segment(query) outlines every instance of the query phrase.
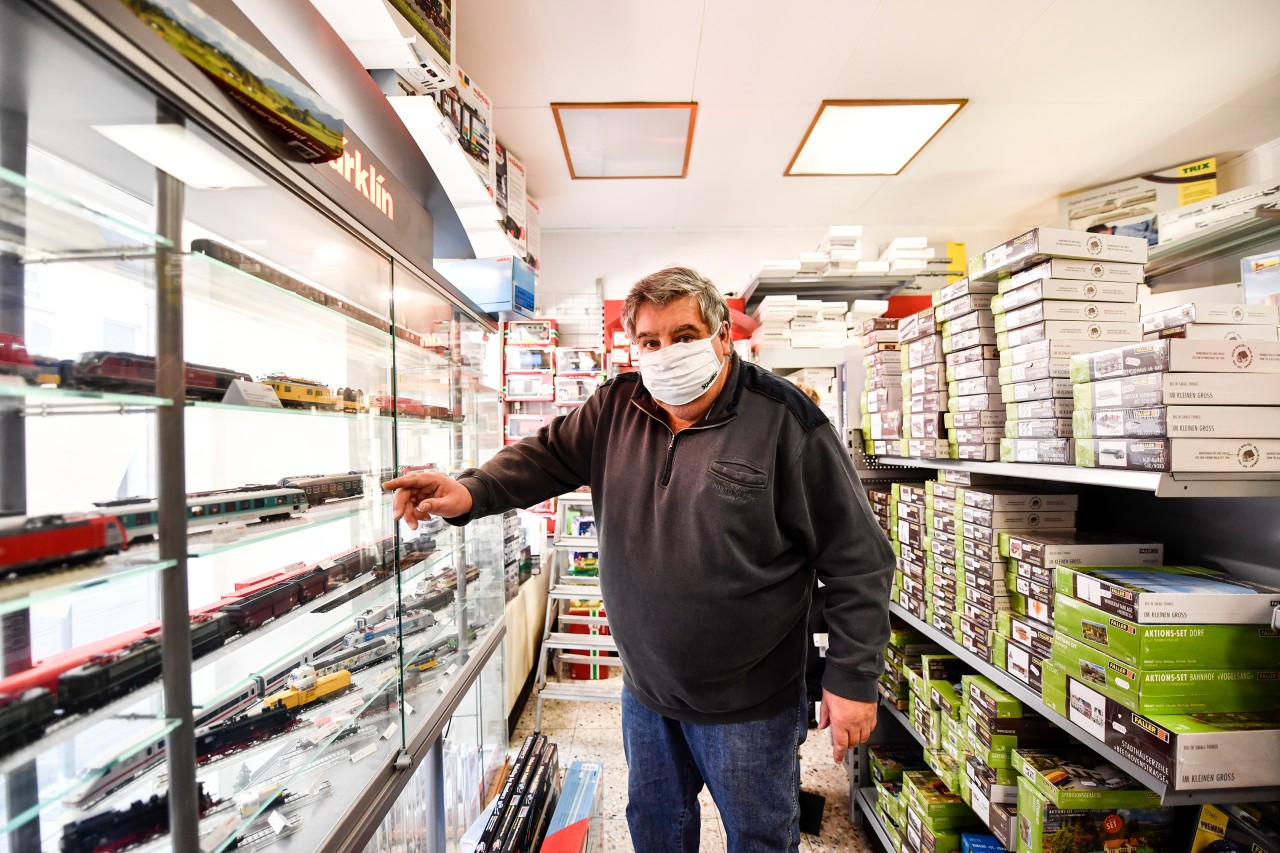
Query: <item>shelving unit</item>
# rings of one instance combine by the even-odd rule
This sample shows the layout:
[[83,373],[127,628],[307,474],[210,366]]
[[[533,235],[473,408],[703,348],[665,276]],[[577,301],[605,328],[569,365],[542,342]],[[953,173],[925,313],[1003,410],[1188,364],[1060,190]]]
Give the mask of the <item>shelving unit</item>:
[[1241,218],[1181,240],[1151,248],[1144,271],[1148,280],[1183,270],[1201,262],[1234,253],[1249,251],[1280,239],[1280,211],[1273,206],[1256,208],[1251,216]]
[[922,620],[918,619],[897,604],[890,603],[890,612],[917,630],[1028,706],[1070,734],[1093,751],[1120,767],[1152,790],[1161,794],[1164,805],[1187,805],[1204,803],[1273,801],[1280,797],[1280,788],[1235,788],[1189,792],[1172,791],[1146,770],[1097,740],[1084,729],[1045,707],[1038,694],[1002,670],[971,653],[951,638]]
[[855,795],[855,801],[858,806],[864,825],[870,826],[873,832],[885,851],[893,851],[894,847],[876,809],[878,794],[874,786],[858,788]]

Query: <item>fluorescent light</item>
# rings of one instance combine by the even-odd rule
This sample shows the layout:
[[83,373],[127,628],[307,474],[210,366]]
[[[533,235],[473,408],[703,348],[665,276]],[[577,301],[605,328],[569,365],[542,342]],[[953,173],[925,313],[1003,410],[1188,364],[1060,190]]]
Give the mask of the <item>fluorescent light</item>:
[[222,189],[264,186],[260,180],[221,151],[182,125],[172,124],[151,124],[147,125],[94,125],[93,129],[150,164],[176,178],[188,186],[200,189]]
[[571,177],[577,179],[660,178],[682,178],[686,176],[697,109],[697,103],[663,103],[625,102],[621,103],[552,103],[552,107]]
[[799,147],[784,175],[897,175],[968,101],[963,99],[947,100],[897,101],[823,101]]

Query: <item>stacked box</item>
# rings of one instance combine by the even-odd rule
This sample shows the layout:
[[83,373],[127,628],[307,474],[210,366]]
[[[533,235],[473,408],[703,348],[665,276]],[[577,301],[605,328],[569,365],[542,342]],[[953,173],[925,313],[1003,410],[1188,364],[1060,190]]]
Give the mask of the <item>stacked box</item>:
[[925,582],[925,525],[926,495],[924,483],[894,483],[891,487],[890,514],[890,539],[896,558],[896,568],[891,593],[892,599],[918,619],[926,619]]
[[[1280,343],[1169,338],[1075,356],[1071,364],[1074,398],[1073,433],[1078,466],[1180,472],[1280,472]],[[1264,306],[1225,306],[1250,309]]]
[[[1024,606],[1018,613],[1039,623],[1039,630],[1050,631],[1054,628],[1055,578],[1057,565],[1101,565],[1118,564],[1159,566],[1163,561],[1163,544],[1154,542],[1127,540],[1089,535],[1029,532],[1001,534],[998,551],[1006,561],[1006,582],[1011,592],[1017,593]],[[1019,642],[1015,639],[1014,655],[1021,661],[1021,652],[1035,652],[1030,648],[1016,649]],[[1048,654],[1037,658],[1042,663]]]
[[943,417],[948,405],[942,337],[932,306],[903,319],[899,325],[902,365],[903,437],[899,455],[920,458],[947,458]]
[[998,399],[999,385],[996,375],[997,361],[985,357],[993,341],[994,318],[989,307],[997,289],[995,282],[978,282],[963,278],[933,293],[935,319],[941,323],[948,408],[945,427],[950,458],[994,462],[998,457],[1003,411]]
[[1279,339],[1277,333],[1277,305],[1232,303],[1212,303],[1193,301],[1169,309],[1143,314],[1141,318],[1145,340],[1178,339],[1229,341],[1243,340],[1276,343]]
[[1142,263],[1087,263],[1077,260],[1052,258],[1027,268],[1001,275],[992,308],[1001,363],[997,377],[1006,414],[1001,460],[1069,464],[1072,456],[1071,431],[1072,390],[1069,359],[1073,354],[1092,352],[1110,343],[1141,340],[1141,328],[1136,284],[1142,280]]
[[877,794],[876,811],[891,839],[896,839],[897,843],[895,850],[900,850],[902,831],[900,827],[905,823],[905,803],[902,797],[902,787],[900,782],[887,782],[876,779],[874,783]]
[[1142,714],[1103,694],[1082,679],[1068,674],[1065,668],[1053,663],[1046,666],[1045,705],[1092,734],[1097,740],[1149,772],[1157,781],[1162,792],[1265,787],[1280,785],[1280,711],[1253,713]]
[[1005,578],[1009,567],[999,551],[1001,535],[1009,532],[1039,530],[1069,533],[1075,530],[1078,496],[1073,494],[1039,493],[1009,488],[969,487],[957,489],[953,519],[948,520],[935,512],[933,544],[936,564],[940,564],[944,555],[935,553],[948,542],[946,530],[950,529],[950,543],[956,551],[955,566],[956,571],[953,636],[965,648],[989,662],[995,659],[994,638],[999,613],[1014,609]]
[[[1064,849],[1098,853],[1105,851],[1136,851],[1140,850],[1169,851],[1181,849],[1175,829],[1175,811],[1172,807],[1075,809],[1057,807],[1029,779],[1020,776],[1018,780],[1018,797],[1017,808],[1018,830],[1017,853],[1046,853]],[[1089,839],[1082,845],[1080,839]]]
[[890,508],[892,500],[892,491],[875,487],[868,487],[866,491],[872,511],[884,532],[892,539],[893,533],[891,526],[891,515]]
[[789,348],[791,344],[791,322],[796,316],[797,295],[792,294],[771,294],[764,297],[753,313],[753,318],[760,324],[751,337],[752,346],[755,350],[771,348]]
[[891,617],[891,627],[890,638],[884,652],[884,669],[878,681],[878,688],[881,696],[900,711],[907,711],[910,706],[910,677],[912,672],[919,672],[921,668],[921,655],[941,654],[942,648],[927,640],[916,630],[906,627]]
[[1099,808],[1151,808],[1160,806],[1161,795],[1147,788],[1122,770],[1084,747],[1074,747],[1054,750],[1018,749],[1013,752],[1013,769],[1040,794],[1056,807],[1064,809]]
[[910,771],[903,774],[903,797],[906,802],[906,825],[905,849],[918,853],[948,853],[959,849],[959,838],[961,831],[981,826],[979,819],[957,794],[950,790],[934,773],[927,771]]
[[872,455],[894,455],[898,450],[903,435],[902,388],[902,361],[899,352],[897,318],[872,318],[863,322],[856,331],[862,346],[866,377],[860,403],[865,453]]

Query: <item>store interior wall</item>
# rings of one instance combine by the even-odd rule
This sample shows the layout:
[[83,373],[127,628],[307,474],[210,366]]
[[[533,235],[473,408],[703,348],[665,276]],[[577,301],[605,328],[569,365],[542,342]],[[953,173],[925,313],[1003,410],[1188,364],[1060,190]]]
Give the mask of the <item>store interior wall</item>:
[[[795,258],[799,252],[815,249],[826,226],[685,231],[669,230],[596,231],[585,229],[545,230],[542,234],[542,266],[538,283],[539,293],[574,293],[593,289],[598,278],[602,281],[604,299],[623,299],[632,284],[647,274],[674,264],[692,266],[711,279],[727,294],[739,294],[753,280],[762,261]],[[1058,225],[1051,217],[1047,222],[1033,211],[1020,229],[987,228],[977,224],[966,226],[887,226],[861,222],[853,215],[846,221],[827,224],[862,224],[865,256],[870,260],[894,236],[924,236],[939,250],[949,241],[963,241],[969,254],[991,247],[1030,227]],[[1220,193],[1280,178],[1280,137],[1248,152],[1219,163],[1218,189]]]

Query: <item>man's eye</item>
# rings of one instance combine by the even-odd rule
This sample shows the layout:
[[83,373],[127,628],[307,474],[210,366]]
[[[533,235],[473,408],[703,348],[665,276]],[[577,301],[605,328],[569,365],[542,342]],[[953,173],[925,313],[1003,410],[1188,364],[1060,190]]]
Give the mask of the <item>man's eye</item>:
[[639,345],[643,348],[648,349],[656,348],[658,342],[651,340],[646,340]]
[[691,342],[696,339],[691,335],[682,335],[676,340],[682,343],[687,342]]

